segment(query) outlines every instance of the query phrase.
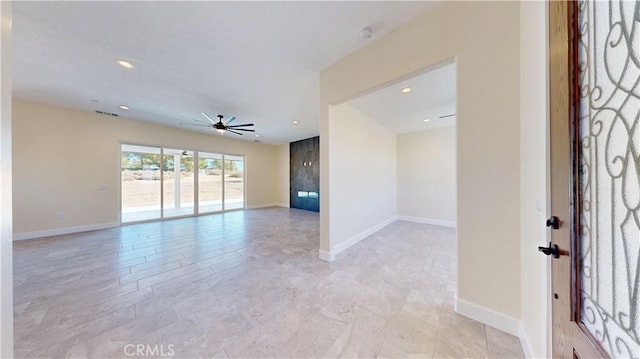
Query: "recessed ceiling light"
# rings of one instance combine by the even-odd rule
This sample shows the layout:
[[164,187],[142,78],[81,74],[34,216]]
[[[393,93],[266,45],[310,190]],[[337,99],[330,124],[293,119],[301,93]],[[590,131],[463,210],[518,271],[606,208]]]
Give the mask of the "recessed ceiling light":
[[135,66],[131,63],[127,61],[123,60],[118,60],[117,63],[122,66],[129,69],[135,68],[133,67]]
[[423,122],[426,123],[430,121],[430,119],[424,119]]
[[291,122],[295,125],[299,124],[299,121],[295,120]]
[[121,109],[124,110],[129,110],[129,107],[124,105],[122,105],[118,107]]
[[257,137],[261,137],[260,136],[259,134],[255,134],[256,139]]
[[402,89],[401,88],[401,93],[406,94],[412,91],[411,87],[406,87]]

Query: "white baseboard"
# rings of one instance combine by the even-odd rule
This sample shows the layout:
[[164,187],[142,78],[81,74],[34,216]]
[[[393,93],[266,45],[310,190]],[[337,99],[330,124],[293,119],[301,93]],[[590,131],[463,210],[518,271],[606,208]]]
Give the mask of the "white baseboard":
[[345,250],[378,231],[397,220],[397,216],[393,216],[366,230],[340,243],[335,246],[328,252],[320,250],[319,253],[319,258],[326,261],[332,261],[335,259],[336,255]]
[[517,319],[491,309],[458,298],[456,293],[454,304],[454,308],[455,312],[462,315],[517,337],[519,337],[520,325],[520,321]]
[[333,261],[335,259],[335,255],[333,255],[329,252],[323,250],[319,250],[319,258],[324,261],[329,262]]
[[39,231],[19,233],[15,233],[13,236],[14,241],[18,240],[22,240],[38,238],[82,232],[98,230],[111,228],[118,227],[120,224],[117,222],[111,222],[109,223],[104,223],[98,224],[77,226],[60,228]]
[[519,337],[524,356],[526,358],[534,358],[537,356],[534,356],[528,343],[527,336],[525,331],[524,328],[520,322],[518,337]]
[[255,209],[273,207],[280,207],[289,208],[289,204],[279,203],[266,203],[268,204],[263,204],[253,205],[247,206],[247,209]]
[[456,227],[456,222],[452,221],[434,219],[408,216],[398,215],[398,220],[413,222],[426,224],[433,225],[449,227],[454,228]]

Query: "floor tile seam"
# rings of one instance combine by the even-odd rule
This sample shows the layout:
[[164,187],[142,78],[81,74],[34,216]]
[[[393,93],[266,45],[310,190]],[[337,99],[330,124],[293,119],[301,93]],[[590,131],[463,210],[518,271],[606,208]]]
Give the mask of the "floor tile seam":
[[[183,277],[196,273],[200,271],[209,270],[211,273],[211,275],[194,281],[183,285],[172,288],[170,289],[172,290],[176,290],[188,285],[196,283],[206,281],[204,280],[210,279],[211,276],[216,274],[211,268],[207,267],[206,268],[200,269],[196,271],[187,273],[171,279],[167,280],[168,281],[176,280],[182,277]],[[144,287],[147,288],[151,288],[151,289],[155,295],[157,293],[156,292],[153,287],[164,284],[161,282],[162,283],[155,284],[149,287]]]
[[446,300],[447,299],[443,300],[440,306],[440,309],[438,317],[438,325],[436,331],[436,335],[434,341],[432,356],[432,358],[436,358],[436,349],[442,325],[441,321],[442,321],[443,314],[445,310],[446,302]]
[[[31,264],[26,267],[20,268],[20,263],[16,267],[16,263],[14,263],[14,271],[18,272],[21,271],[26,271],[26,272],[34,270],[41,270],[46,268],[53,267],[57,266],[61,264],[65,264],[69,265],[78,264],[83,262],[82,260],[70,261],[62,259],[64,260],[57,261],[52,263],[50,262],[40,262]],[[90,262],[89,257],[85,260]],[[14,252],[14,258],[16,255]],[[116,258],[118,257],[113,257]],[[33,260],[28,260],[31,261]]]
[[[67,274],[56,277],[40,278],[36,280],[26,277],[25,281],[21,285],[27,285],[31,286],[39,284],[51,284],[51,282],[62,281],[62,282],[67,281],[72,278],[63,278],[66,277],[78,276],[83,277],[93,274],[92,272],[104,273],[102,265],[101,267],[93,268],[86,272],[82,272],[82,271],[74,273]],[[125,266],[123,267],[114,269],[114,272],[119,270],[127,268],[130,272],[129,266]]]
[[[107,297],[105,298],[101,297],[98,301],[92,304],[87,307],[80,307],[81,310],[87,310],[91,308],[96,306],[103,305],[104,303],[114,299],[116,299],[122,296],[129,295],[135,293],[139,291],[139,290],[136,286],[136,290],[133,290],[129,292],[124,293],[120,293],[114,296]],[[78,309],[78,307],[77,307],[73,309],[69,309],[71,310],[57,313],[62,315],[71,313],[73,311]],[[47,309],[55,309],[61,305],[65,305],[68,303],[63,302],[58,305],[56,305],[51,306]]]
[[380,347],[381,352],[384,349],[388,342],[391,335],[392,329],[395,324],[395,322],[400,315],[401,311],[397,311],[399,312],[389,318],[388,317],[388,321],[383,329],[384,334],[384,338]]
[[239,264],[223,269],[225,270],[219,271],[218,271],[211,267],[213,267],[213,265],[208,267],[215,275],[224,275],[224,273],[235,268],[244,264],[245,263],[237,263]]
[[[191,263],[194,264],[199,268],[202,269],[207,268],[211,268],[212,266],[220,264],[238,258],[242,258],[245,256],[242,254],[238,253],[238,256],[234,256],[214,263],[207,266],[201,267],[197,264],[199,263],[206,262],[222,256],[218,256],[202,260],[202,261]],[[227,255],[232,253],[236,253],[238,252],[228,252],[230,253],[225,253],[222,255]]]
[[[27,297],[33,300],[34,295],[37,298],[42,296],[40,292],[48,290],[56,290],[61,292],[54,295],[59,296],[69,294],[70,292],[75,293],[82,293],[86,292],[87,287],[91,287],[98,284],[98,283],[105,282],[113,284],[115,280],[120,286],[119,279],[119,275],[115,275],[112,277],[93,279],[91,282],[86,280],[82,282],[83,286],[77,287],[69,288],[70,285],[77,284],[75,283],[62,282],[58,283],[52,283],[47,287],[38,287],[34,289],[30,290],[25,293],[21,293],[15,289],[18,287],[14,287],[14,298],[18,297]],[[15,293],[19,293],[18,295]]]
[[[135,343],[135,342],[154,334],[168,326],[178,322],[180,319],[175,309],[171,308],[175,315],[175,319],[151,331],[146,331],[142,333],[127,339],[131,343]],[[115,330],[128,325],[137,321],[139,319],[135,318],[134,319],[114,328],[112,328],[104,332],[99,335],[93,337],[92,339],[95,339],[104,334],[110,331],[115,331]],[[141,319],[146,317],[148,316],[142,316]]]
[[[169,262],[164,264],[173,263],[177,263],[177,267],[170,268],[166,268],[165,270],[151,274],[140,277],[126,282],[122,282],[122,278],[121,277],[119,278],[120,282],[120,284],[127,284],[132,282],[141,280],[158,275],[177,269],[185,267],[185,266],[180,265],[180,260]],[[132,275],[143,272],[141,270],[140,272],[136,272],[128,274],[128,275]],[[153,268],[148,268],[150,269],[148,270],[153,269],[157,267],[151,267]],[[162,266],[157,266],[160,267]]]
[[155,261],[162,260],[172,256],[172,255],[176,255],[175,254],[167,255],[162,257],[149,259],[148,257],[157,256],[161,254],[153,254],[155,255],[145,256],[144,258],[145,262],[143,263],[149,263]]
[[[124,311],[130,309],[135,312],[135,309],[134,305],[127,305],[127,306],[96,316],[87,321],[80,323],[74,324],[70,326],[66,329],[68,332],[72,332],[79,327],[85,327],[90,323],[95,322],[109,315],[113,314],[117,312]],[[82,331],[77,331],[75,336],[69,337],[69,339],[75,339],[75,337],[82,335]],[[93,336],[92,338],[96,337],[112,329],[107,329]],[[135,313],[134,314],[134,318],[121,325],[122,326],[129,323],[133,322],[135,319]]]
[[[190,264],[194,264],[202,261],[211,259],[224,255],[231,253],[229,252],[225,252],[209,257],[202,258],[201,260],[190,263]],[[189,259],[197,256],[198,254],[192,256],[183,258],[184,259],[180,260],[182,264],[182,260],[189,260]],[[211,253],[210,251],[209,253]],[[184,254],[183,255],[184,257]]]
[[160,265],[154,265],[150,266],[147,268],[134,271],[133,272],[134,267],[136,267],[144,265],[148,265],[154,262],[163,262],[168,263],[176,261],[180,261],[184,259],[183,255],[182,258],[174,259],[169,261],[165,261],[166,258],[162,258],[149,261],[129,266],[130,268],[131,274],[141,272],[141,271],[153,268]]
[[[195,265],[196,264],[190,264],[190,265],[178,267],[158,274],[143,278],[137,280],[138,287],[140,288],[140,281],[145,281],[148,279],[161,275],[166,274],[170,272],[175,271],[182,268],[187,268],[187,267]],[[162,282],[172,280],[182,275],[182,274],[175,277],[168,278],[161,281],[160,282],[143,287],[141,288],[147,288],[162,283]],[[196,266],[197,269],[191,271],[184,274],[191,274],[201,269]]]

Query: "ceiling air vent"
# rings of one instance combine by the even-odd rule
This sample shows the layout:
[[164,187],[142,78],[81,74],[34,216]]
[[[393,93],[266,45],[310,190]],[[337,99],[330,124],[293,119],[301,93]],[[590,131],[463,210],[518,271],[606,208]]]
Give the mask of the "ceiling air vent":
[[106,112],[98,110],[94,111],[99,114],[108,115],[116,117],[118,117],[118,114]]

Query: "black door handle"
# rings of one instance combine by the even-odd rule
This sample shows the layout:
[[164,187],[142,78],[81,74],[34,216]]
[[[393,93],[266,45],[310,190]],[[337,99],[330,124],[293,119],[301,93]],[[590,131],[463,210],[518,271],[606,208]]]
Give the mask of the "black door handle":
[[548,256],[552,254],[554,258],[559,258],[560,256],[560,252],[559,248],[557,244],[552,244],[550,241],[548,247],[544,247],[540,246],[538,247],[538,251],[543,253]]
[[547,227],[551,227],[552,229],[556,230],[560,228],[560,221],[558,217],[556,216],[552,216],[551,218],[547,219],[546,224]]

